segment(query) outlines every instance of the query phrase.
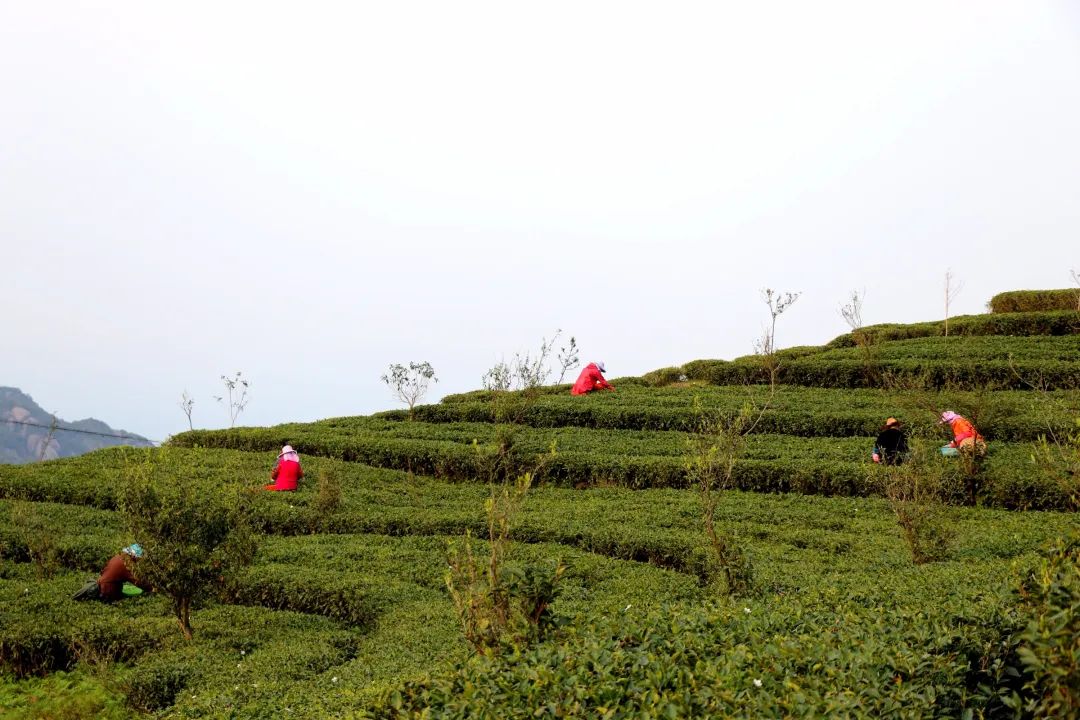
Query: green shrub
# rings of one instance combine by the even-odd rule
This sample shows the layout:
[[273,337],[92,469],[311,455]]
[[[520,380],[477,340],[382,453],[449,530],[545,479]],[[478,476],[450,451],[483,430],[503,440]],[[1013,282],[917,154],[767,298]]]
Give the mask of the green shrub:
[[131,711],[125,704],[123,695],[111,680],[78,671],[70,673],[60,671],[43,678],[26,679],[15,682],[0,677],[0,714],[7,720],[119,720],[131,720]]
[[1080,310],[1080,289],[1010,291],[997,294],[988,303],[992,313],[1013,313],[1063,310],[1068,311],[1075,311]]
[[682,368],[678,367],[668,367],[649,372],[642,376],[641,380],[652,387],[663,387],[681,381],[685,376]]
[[10,591],[17,591],[17,585],[0,596],[7,608],[0,619],[0,667],[17,677],[48,674],[56,670],[71,670],[82,656],[91,656],[100,661],[131,661],[157,645],[165,628],[164,623],[138,617],[141,600],[111,606],[94,603],[74,603],[70,598],[70,588],[80,582],[78,576],[60,575],[55,580],[45,583],[27,584],[26,591],[13,598]]
[[185,637],[192,639],[191,608],[194,603],[228,581],[234,572],[251,562],[256,548],[249,520],[252,492],[240,486],[198,481],[191,470],[167,450],[156,453],[145,453],[128,467],[119,506],[132,534],[144,548],[145,556],[138,560],[137,577],[171,599],[173,612]]
[[193,665],[188,658],[177,659],[168,658],[161,660],[153,660],[140,664],[127,682],[127,702],[131,707],[147,712],[153,712],[165,709],[173,704],[178,693],[191,682],[196,675]]
[[772,612],[755,604],[720,605],[703,609],[681,606],[642,615],[631,613],[604,620],[576,619],[559,640],[501,658],[478,658],[448,674],[406,683],[385,693],[371,710],[376,717],[478,717],[529,718],[540,708],[553,717],[959,717],[982,708],[987,699],[967,689],[969,680],[979,676],[983,647],[1000,632],[987,608],[980,614],[926,613],[890,603],[860,610],[851,605],[840,615],[809,600],[787,599],[783,610]]
[[[1041,312],[1014,312],[978,315],[957,316],[949,319],[949,336],[1032,336],[1047,335],[1051,336],[1070,335],[1080,333],[1080,319],[1074,311],[1060,310]],[[880,324],[863,327],[859,331],[869,336],[877,343],[920,338],[944,336],[944,320],[923,323],[907,324]],[[827,348],[848,348],[857,346],[855,333],[846,333],[835,338],[823,347]]]
[[1025,685],[1024,711],[1037,718],[1063,718],[1080,716],[1080,532],[1074,530],[1069,537],[1059,539],[1049,550],[1040,566],[1028,575],[1021,589],[1025,603],[1031,608],[1032,619],[1019,635],[1020,644],[1018,655],[1030,679]]

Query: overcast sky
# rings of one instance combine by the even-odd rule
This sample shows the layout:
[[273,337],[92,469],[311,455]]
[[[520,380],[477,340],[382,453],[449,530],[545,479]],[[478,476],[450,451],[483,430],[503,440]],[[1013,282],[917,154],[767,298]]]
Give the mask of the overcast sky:
[[779,323],[779,345],[821,344],[846,329],[836,309],[851,289],[866,289],[866,322],[930,320],[942,317],[942,281],[948,268],[963,285],[954,312],[975,314],[999,290],[1070,286],[1069,269],[1080,267],[1080,2],[625,2],[451,2],[0,2],[0,235],[6,291],[0,383],[19,387],[67,420],[91,416],[158,440],[187,427],[177,403],[185,388],[195,397],[195,426],[221,427],[220,375],[240,370],[253,382],[244,424],[264,424],[370,412],[396,406],[379,377],[389,363],[429,359],[441,378],[430,398],[477,387],[486,368],[561,328],[578,339],[584,360],[604,359],[610,376],[633,375],[698,358],[747,355],[768,314],[758,292],[765,286],[805,293]]

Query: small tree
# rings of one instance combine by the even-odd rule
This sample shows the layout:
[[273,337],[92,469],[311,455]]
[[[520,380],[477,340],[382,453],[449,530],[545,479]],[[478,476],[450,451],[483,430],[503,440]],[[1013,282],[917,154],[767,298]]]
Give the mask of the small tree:
[[[557,384],[562,384],[568,371],[574,369],[580,365],[579,355],[575,336],[570,336],[568,347],[560,347],[557,357],[560,367],[560,374]],[[555,338],[561,333],[561,330],[556,332]]]
[[532,482],[532,474],[526,473],[517,478],[516,482],[493,486],[490,498],[485,503],[487,526],[487,553],[477,552],[470,532],[447,548],[448,567],[445,582],[467,640],[478,654],[495,654],[506,640],[522,643],[541,638],[552,625],[550,605],[558,596],[560,581],[567,567],[560,560],[526,564],[511,563],[511,536],[513,524]]
[[316,493],[313,506],[317,517],[321,519],[328,517],[338,510],[342,502],[342,489],[340,477],[337,468],[330,466],[325,466],[320,468],[318,473]]
[[1076,294],[1077,304],[1077,311],[1080,311],[1080,272],[1074,269],[1070,271],[1070,275],[1073,281],[1078,287]]
[[254,557],[255,543],[250,524],[251,490],[239,486],[199,480],[192,477],[191,469],[169,450],[142,452],[128,463],[118,505],[132,535],[144,548],[144,556],[138,563],[137,571],[139,578],[170,598],[173,612],[185,638],[189,640],[194,636],[190,616],[193,604],[225,586],[240,568],[250,563]]
[[[541,388],[550,377],[551,369],[547,364],[560,331],[557,331],[551,340],[542,339],[538,352],[515,353],[512,362],[500,361],[482,376],[483,387],[490,392],[491,417],[496,425],[495,449],[486,460],[490,482],[499,482],[507,480],[517,473],[513,460],[513,448],[517,435],[529,409],[539,398]],[[541,462],[533,472],[540,472]]]
[[430,382],[438,382],[434,369],[429,362],[425,361],[421,363],[411,362],[406,366],[399,364],[391,364],[387,373],[381,376],[381,380],[391,388],[396,398],[408,406],[409,420],[413,419],[414,413],[414,407],[427,393]]
[[54,451],[54,457],[58,457],[58,446],[55,440],[55,434],[58,428],[58,421],[56,415],[52,413],[48,433],[42,442],[40,442],[40,449],[38,462],[43,462],[50,449]]
[[40,513],[34,503],[17,501],[11,505],[11,522],[16,532],[16,536],[25,546],[38,578],[51,578],[60,566],[59,549],[55,525]]
[[948,338],[949,332],[950,306],[963,288],[963,283],[956,280],[950,268],[945,274],[944,285],[944,311],[945,315],[944,324],[944,336]]
[[179,405],[186,417],[189,424],[189,430],[193,430],[192,415],[194,400],[185,389],[182,393],[181,400]]
[[948,558],[956,533],[945,511],[945,503],[960,491],[954,487],[955,474],[937,453],[936,444],[917,440],[912,443],[912,450],[906,462],[896,466],[875,466],[873,470],[878,478],[916,565]]
[[1021,607],[1030,618],[1026,626],[1017,636],[1020,643],[1017,654],[1025,670],[1023,694],[1023,716],[1037,718],[1073,718],[1080,717],[1080,621],[1080,531],[1074,528],[1062,537],[1055,539],[1038,565],[1025,574],[1020,586]]
[[771,388],[775,387],[779,370],[781,366],[777,355],[776,336],[776,324],[778,317],[793,305],[800,296],[801,292],[786,292],[782,293],[766,287],[761,292],[763,300],[769,308],[771,319],[770,325],[763,333],[762,337],[755,342],[755,351],[760,357],[763,368],[768,375]]
[[715,518],[720,492],[735,488],[734,471],[737,460],[744,453],[746,442],[745,437],[757,424],[765,408],[755,410],[748,402],[735,417],[726,417],[706,412],[699,397],[694,398],[695,426],[687,441],[685,464],[688,476],[698,491],[705,533],[711,549],[713,566],[706,569],[709,579],[719,574],[723,580],[725,591],[731,595],[745,595],[753,590],[752,567],[747,553],[740,546],[734,534],[717,527]]
[[865,329],[863,324],[862,311],[865,295],[865,290],[860,293],[857,289],[851,293],[849,301],[841,305],[839,311],[845,321],[851,329],[851,336],[858,350],[864,366],[864,379],[867,386],[873,386],[879,384],[881,380],[881,375],[878,362],[878,346],[875,334]]
[[239,414],[245,409],[249,401],[248,396],[249,381],[242,379],[241,372],[237,371],[233,377],[222,375],[221,379],[226,387],[226,396],[214,396],[218,403],[228,401],[226,405],[230,423],[230,427],[234,427]]
[[854,333],[863,327],[862,309],[865,298],[865,291],[855,290],[851,292],[850,298],[847,303],[841,305],[839,311],[842,317]]

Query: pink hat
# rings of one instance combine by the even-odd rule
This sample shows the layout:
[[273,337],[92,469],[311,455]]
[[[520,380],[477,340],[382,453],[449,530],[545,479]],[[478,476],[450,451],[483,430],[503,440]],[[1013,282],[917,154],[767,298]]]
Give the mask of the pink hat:
[[959,415],[953,411],[947,410],[942,413],[940,417],[939,424],[950,423],[959,417]]

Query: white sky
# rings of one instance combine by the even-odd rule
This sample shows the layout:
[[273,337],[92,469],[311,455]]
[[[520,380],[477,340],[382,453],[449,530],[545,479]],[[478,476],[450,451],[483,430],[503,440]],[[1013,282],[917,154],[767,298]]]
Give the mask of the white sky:
[[378,377],[389,363],[429,359],[442,379],[429,398],[477,387],[485,369],[561,328],[616,378],[698,358],[746,355],[766,318],[760,287],[805,292],[779,323],[779,345],[821,344],[846,329],[836,309],[850,289],[866,289],[866,322],[937,320],[946,268],[965,284],[954,312],[979,313],[993,293],[1008,289],[1069,286],[1080,256],[1080,2],[680,2],[413,3],[67,2],[0,0],[0,233],[6,296],[0,377],[68,420],[91,415],[158,440],[187,426],[177,403],[184,388],[195,396],[195,426],[221,427],[227,415],[213,400],[221,374],[241,370],[252,380],[252,401],[240,422],[263,424],[369,412],[396,406]]

